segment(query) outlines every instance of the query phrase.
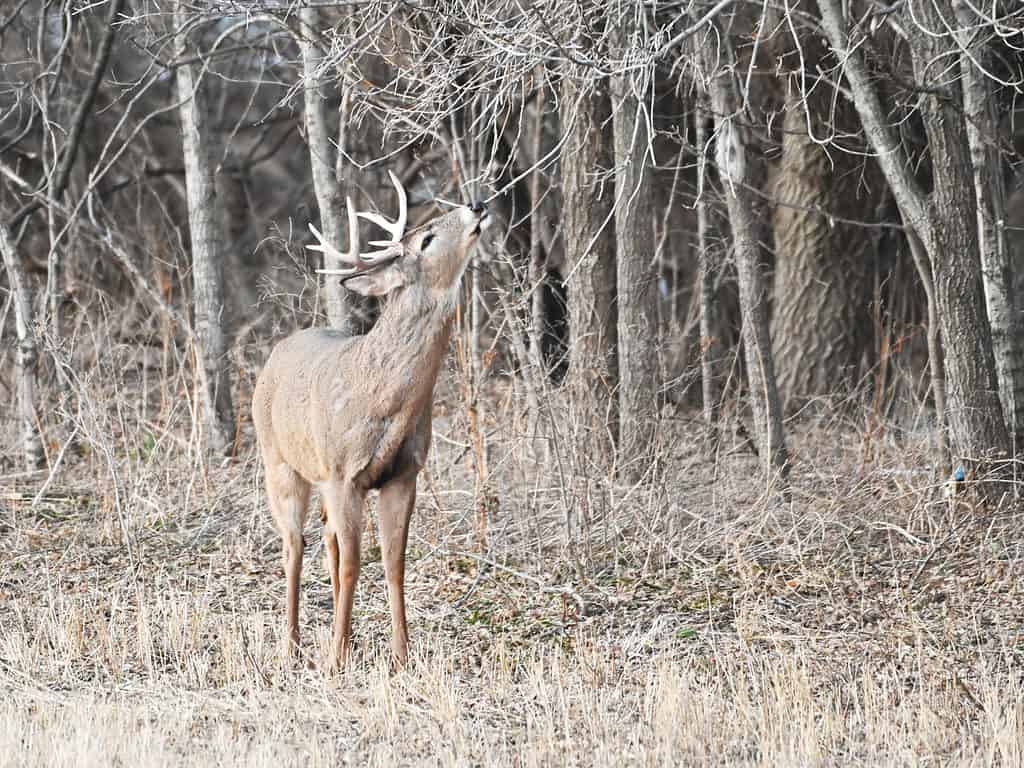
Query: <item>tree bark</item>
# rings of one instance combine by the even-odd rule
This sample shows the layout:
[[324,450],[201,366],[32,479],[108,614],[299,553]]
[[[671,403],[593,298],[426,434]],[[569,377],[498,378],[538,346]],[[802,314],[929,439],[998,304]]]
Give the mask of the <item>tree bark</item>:
[[[542,230],[544,226],[542,204],[542,172],[539,166],[533,169],[529,185],[531,202],[530,223],[530,247],[528,271],[528,281],[530,293],[530,341],[531,363],[537,381],[545,381],[548,375],[544,353],[544,340],[547,333],[547,320],[544,305],[544,296],[547,268],[542,239]],[[538,67],[535,71],[534,81],[537,92],[532,140],[534,157],[539,161],[543,153],[544,110],[546,90],[542,68]],[[533,418],[538,419],[540,414],[534,414]]]
[[18,255],[14,250],[13,239],[7,227],[0,221],[0,254],[3,260],[13,298],[18,342],[17,375],[18,406],[23,456],[27,471],[33,471],[41,467],[45,458],[43,445],[36,418],[35,399],[35,390],[38,355],[34,326],[35,322],[31,290]]
[[[975,462],[1008,455],[1009,441],[998,396],[991,336],[985,306],[977,225],[974,178],[965,122],[958,106],[943,94],[927,93],[920,96],[920,111],[927,135],[933,175],[933,190],[926,203],[927,234],[923,239],[931,261],[946,354],[944,364],[951,443],[959,458]],[[934,32],[956,23],[949,0],[909,0],[915,5],[913,18],[907,9],[903,14],[910,36],[915,75],[919,82],[929,82],[936,59],[947,56],[956,43],[945,36],[935,36]],[[956,101],[961,103],[959,81],[947,85]]]
[[614,194],[613,185],[600,179],[612,166],[610,126],[611,104],[603,83],[588,83],[576,78],[584,73],[568,71],[563,73],[560,89],[561,126],[564,136],[560,157],[562,200],[561,224],[566,264],[570,341],[569,385],[573,404],[587,420],[594,439],[588,446],[595,453],[610,457],[618,437],[618,405],[616,399],[618,384],[615,241],[613,218]]
[[[617,270],[617,332],[619,367],[620,464],[625,478],[635,481],[645,473],[652,457],[657,430],[658,404],[657,316],[656,297],[657,276],[654,261],[654,234],[650,217],[651,201],[649,152],[651,139],[646,111],[650,91],[649,72],[628,71],[611,76],[611,89],[616,177],[615,226]],[[627,8],[611,33],[617,58],[624,61],[638,31],[636,16],[641,9]]]
[[[309,150],[313,183],[321,221],[321,231],[327,241],[336,245],[349,242],[344,230],[343,197],[336,166],[336,158],[339,154],[332,146],[329,136],[329,125],[324,94],[327,72],[324,68],[318,38],[321,26],[321,15],[318,7],[304,7],[299,12],[301,26],[298,40],[303,60],[304,122]],[[351,335],[355,331],[350,304],[350,295],[342,286],[338,279],[327,277],[322,288],[329,326]],[[338,269],[342,266],[336,258],[324,253],[324,269]]]
[[813,210],[837,211],[847,208],[843,204],[855,196],[843,189],[850,184],[845,175],[844,152],[829,153],[808,134],[808,120],[816,134],[826,135],[831,100],[812,94],[789,99],[783,121],[781,165],[773,191],[776,204],[772,214],[775,257],[774,284],[774,309],[771,320],[771,335],[779,386],[784,401],[792,407],[807,398],[830,395],[853,385],[853,370],[861,353],[857,331],[857,315],[863,284],[856,276],[865,274],[851,253],[857,240],[849,226],[831,221],[827,215]]
[[720,265],[717,253],[712,252],[709,235],[707,172],[707,153],[708,138],[706,124],[707,98],[701,97],[702,109],[696,113],[696,144],[700,153],[698,160],[698,198],[696,206],[698,237],[701,377],[702,381],[702,399],[706,446],[710,453],[717,451],[719,440],[719,404],[720,392],[717,374],[717,365],[722,356],[722,342],[718,335],[717,307],[715,301],[715,277]]
[[760,452],[766,463],[766,474],[771,482],[776,476],[784,482],[789,472],[788,454],[784,439],[781,407],[776,383],[767,312],[767,294],[762,273],[763,269],[756,213],[759,203],[749,189],[759,188],[763,176],[747,150],[744,138],[733,118],[741,113],[742,105],[732,81],[733,71],[729,66],[725,72],[712,78],[709,88],[717,124],[716,153],[718,167],[726,198],[733,238],[734,259],[736,264],[742,320],[742,334],[752,413]]
[[[210,110],[206,108],[203,83],[197,79],[192,64],[183,64],[176,69],[176,83],[182,132],[192,258],[194,324],[199,344],[197,366],[201,386],[203,417],[208,450],[218,454],[228,454],[232,450],[234,438],[234,420],[224,310],[224,295],[222,269],[223,259],[219,220],[220,205],[216,193],[214,174],[217,156],[208,124]],[[192,55],[186,33],[188,15],[183,4],[179,4],[175,16],[177,56],[182,59]]]
[[930,264],[919,236],[913,229],[907,228],[907,240],[911,254],[924,288],[927,306],[927,344],[933,397],[936,413],[939,462],[945,472],[949,472],[950,455],[949,457],[947,410],[945,391],[945,379],[940,331],[940,323],[933,277]]
[[[930,262],[945,351],[944,364],[951,452],[978,477],[992,469],[987,460],[1008,454],[1009,441],[998,396],[990,330],[984,304],[972,168],[964,121],[956,105],[963,104],[958,81],[946,83],[941,94],[933,89],[919,95],[920,112],[927,134],[934,181],[931,195],[925,195],[911,171],[912,167],[868,75],[860,49],[851,45],[838,0],[818,0],[823,26],[838,60],[843,62],[858,113],[907,226],[919,234]],[[935,62],[947,58],[953,46],[945,30],[955,24],[949,0],[910,1],[914,8],[903,7],[901,21],[908,34],[917,82],[928,83],[933,79]]]
[[986,46],[976,26],[984,21],[961,0],[955,3],[959,25],[961,78],[965,123],[973,170],[983,287],[991,331],[993,355],[1004,419],[1011,437],[1024,438],[1024,332],[1012,291],[1012,275],[1004,225],[1006,213],[1006,193],[1002,171],[1003,163],[997,144],[998,125],[989,78],[979,69],[989,64]]

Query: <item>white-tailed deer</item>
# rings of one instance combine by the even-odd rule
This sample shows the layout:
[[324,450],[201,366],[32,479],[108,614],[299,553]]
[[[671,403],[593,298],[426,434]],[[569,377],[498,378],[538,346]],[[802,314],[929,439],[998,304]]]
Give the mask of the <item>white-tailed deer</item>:
[[[309,224],[320,244],[307,247],[335,256],[346,268],[319,272],[340,276],[344,287],[367,296],[390,295],[376,323],[367,335],[351,336],[325,328],[306,329],[276,345],[257,381],[253,398],[253,416],[264,465],[271,512],[282,537],[287,584],[287,621],[293,653],[299,649],[298,602],[304,543],[302,535],[311,486],[317,486],[322,496],[325,544],[334,600],[331,667],[343,666],[349,651],[353,597],[359,573],[364,501],[369,490],[379,488],[379,531],[392,623],[392,654],[399,665],[407,660],[407,632],[404,599],[405,555],[409,522],[415,501],[417,474],[424,465],[431,440],[431,411],[435,382],[448,345],[461,277],[488,214],[482,202],[456,209],[406,234],[407,202],[401,183],[391,174],[401,206],[394,223],[372,213],[356,212],[348,199],[349,251],[341,254]],[[380,250],[361,254],[357,217],[365,218],[389,232],[390,240],[370,242]]]

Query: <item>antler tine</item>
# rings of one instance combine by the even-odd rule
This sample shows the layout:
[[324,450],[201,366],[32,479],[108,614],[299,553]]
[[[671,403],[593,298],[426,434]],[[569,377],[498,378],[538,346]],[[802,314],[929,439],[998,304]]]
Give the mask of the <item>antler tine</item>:
[[401,182],[393,172],[389,170],[389,176],[397,192],[399,200],[399,211],[398,218],[393,222],[378,214],[360,211],[357,215],[379,226],[391,235],[391,239],[386,241],[382,240],[370,241],[370,245],[385,246],[399,242],[404,234],[407,222],[408,212],[408,206],[407,195]]
[[348,276],[358,271],[358,264],[360,257],[360,251],[357,214],[350,198],[346,196],[346,202],[348,218],[350,249],[349,253],[340,252],[326,241],[323,236],[310,221],[309,228],[320,243],[316,245],[306,245],[307,249],[321,252],[336,259],[341,263],[351,265],[340,269],[320,269],[316,270],[318,274]]
[[311,222],[309,228],[319,241],[319,245],[306,245],[308,249],[321,252],[334,257],[343,264],[348,265],[340,269],[319,269],[315,271],[319,274],[330,275],[351,276],[369,267],[393,260],[398,255],[393,248],[385,248],[364,254],[361,253],[358,234],[358,214],[353,205],[350,197],[346,197],[346,202],[350,243],[350,253],[342,253],[325,241],[322,235]]

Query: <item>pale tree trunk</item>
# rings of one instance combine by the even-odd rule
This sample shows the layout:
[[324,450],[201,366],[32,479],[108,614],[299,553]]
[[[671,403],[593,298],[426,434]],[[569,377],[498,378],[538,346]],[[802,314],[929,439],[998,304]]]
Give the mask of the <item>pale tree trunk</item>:
[[747,149],[740,127],[735,124],[734,118],[741,115],[742,105],[732,81],[733,70],[727,67],[725,73],[712,78],[709,85],[713,111],[716,116],[716,158],[729,213],[742,317],[742,334],[752,414],[760,452],[766,464],[766,475],[771,483],[777,477],[784,481],[788,475],[789,465],[782,423],[782,413],[776,384],[767,313],[767,292],[764,279],[757,219],[758,201],[749,188],[759,188],[763,176],[756,165],[757,159]]
[[5,225],[0,222],[0,251],[7,274],[14,305],[18,345],[17,364],[17,377],[18,405],[22,447],[26,470],[33,471],[40,468],[45,460],[44,450],[36,416],[35,396],[36,373],[38,361],[38,351],[35,334],[35,321],[31,289],[18,256],[14,249],[13,238]]
[[713,454],[717,450],[719,442],[719,400],[720,396],[717,367],[722,355],[722,342],[718,335],[717,307],[715,301],[715,277],[720,265],[717,255],[711,249],[707,177],[707,153],[708,137],[706,123],[707,99],[701,98],[701,107],[696,116],[696,144],[700,153],[698,160],[698,198],[696,206],[698,238],[700,330],[700,344],[703,412],[707,450]]
[[[650,94],[649,72],[628,71],[611,76],[616,181],[615,222],[617,272],[617,330],[619,377],[620,464],[624,477],[634,481],[643,476],[653,455],[658,415],[658,374],[655,245],[651,219],[650,136],[646,101]],[[623,60],[639,27],[635,15],[643,11],[639,7],[625,9],[612,34],[614,48]]]
[[585,444],[591,453],[606,459],[611,456],[618,436],[618,407],[616,396],[618,383],[615,240],[613,217],[614,195],[613,183],[600,179],[612,167],[610,126],[611,106],[603,83],[594,85],[573,78],[583,72],[565,72],[562,77],[560,91],[561,128],[565,136],[560,153],[562,196],[561,226],[565,252],[569,317],[570,355],[569,386],[574,407],[587,422],[584,426],[593,438]]
[[[183,64],[176,69],[176,83],[182,132],[192,258],[194,324],[198,341],[197,364],[201,388],[203,419],[208,449],[213,453],[226,454],[232,450],[234,438],[234,418],[231,391],[222,270],[223,259],[219,215],[220,205],[216,194],[214,170],[217,158],[208,124],[211,112],[205,103],[203,83],[197,80],[193,64]],[[177,54],[180,59],[193,55],[185,31],[189,15],[180,4],[175,14]]]
[[[343,197],[336,166],[341,155],[333,147],[330,138],[325,94],[328,71],[323,65],[323,58],[318,43],[321,26],[320,9],[307,6],[299,11],[301,26],[298,39],[303,61],[304,120],[311,164],[313,184],[321,220],[321,231],[326,241],[338,247],[349,240],[345,230]],[[331,327],[350,334],[355,332],[350,304],[350,295],[336,278],[326,278],[322,288],[328,321]],[[335,257],[324,253],[324,269],[340,269],[342,265]]]
[[[995,368],[982,283],[972,166],[963,116],[945,94],[921,93],[920,112],[927,134],[934,182],[932,194],[926,196],[911,172],[912,167],[870,79],[860,49],[850,43],[839,0],[818,0],[823,26],[838,60],[845,62],[845,73],[866,133],[899,206],[905,223],[919,234],[930,263],[945,352],[944,363],[950,444],[955,459],[963,463],[969,475],[986,476],[993,467],[988,460],[1006,456],[1010,446],[997,391]],[[916,77],[928,83],[937,60],[948,57],[953,44],[947,36],[934,33],[956,23],[948,0],[913,1],[913,14],[904,7],[901,22],[910,34],[910,46]],[[958,82],[949,82],[943,87],[962,104]]]
[[807,122],[818,136],[826,135],[832,117],[842,113],[832,110],[831,99],[814,94],[790,98],[784,115],[780,169],[772,191],[776,204],[772,214],[775,260],[771,337],[780,392],[787,407],[798,407],[803,400],[847,390],[853,384],[854,370],[861,352],[857,330],[857,315],[862,299],[864,270],[855,263],[863,258],[856,246],[858,239],[850,227],[813,210],[849,213],[858,218],[856,211],[846,211],[855,196],[844,188],[857,182],[862,176],[848,167],[847,153],[829,152],[809,135]]
[[997,144],[998,126],[990,80],[980,69],[990,61],[984,40],[975,26],[983,22],[966,3],[957,2],[961,46],[960,64],[965,123],[973,170],[983,284],[990,327],[996,374],[1004,418],[1011,437],[1016,440],[1024,436],[1024,332],[1012,291],[1012,274],[1004,226],[1006,211],[1006,193],[1002,171],[1003,163]]

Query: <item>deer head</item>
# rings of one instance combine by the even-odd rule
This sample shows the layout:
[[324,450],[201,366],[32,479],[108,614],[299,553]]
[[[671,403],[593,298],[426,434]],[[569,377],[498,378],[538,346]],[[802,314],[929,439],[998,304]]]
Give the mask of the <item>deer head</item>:
[[[403,287],[418,285],[438,299],[448,297],[457,285],[466,267],[472,246],[489,222],[489,216],[485,203],[479,202],[458,208],[406,233],[408,205],[406,192],[397,177],[389,170],[389,176],[398,193],[399,213],[393,222],[375,213],[355,210],[350,198],[346,198],[350,243],[348,252],[339,251],[328,243],[312,223],[308,226],[319,242],[306,248],[332,256],[346,266],[340,269],[319,269],[320,274],[341,276],[341,283],[348,289],[366,296],[382,296]],[[363,254],[359,243],[358,218],[364,218],[383,229],[390,235],[389,239],[369,241],[378,249]]]

